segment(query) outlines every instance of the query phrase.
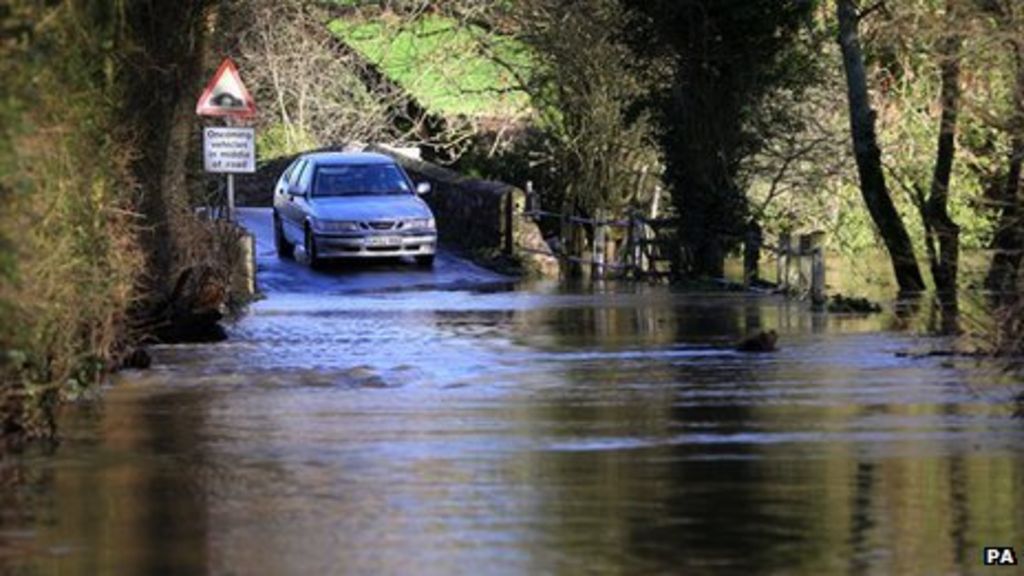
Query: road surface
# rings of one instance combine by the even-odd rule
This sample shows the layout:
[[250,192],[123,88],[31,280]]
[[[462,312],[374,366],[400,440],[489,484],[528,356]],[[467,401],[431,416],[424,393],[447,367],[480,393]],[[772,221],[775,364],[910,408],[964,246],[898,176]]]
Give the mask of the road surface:
[[513,283],[514,279],[485,269],[443,248],[438,252],[433,269],[420,268],[409,262],[389,260],[381,261],[354,261],[348,260],[328,263],[324,270],[313,270],[301,262],[277,258],[273,240],[272,211],[268,208],[241,208],[236,211],[239,222],[256,236],[257,267],[257,280],[260,291],[267,294],[278,293],[301,294],[334,294],[388,292],[418,289],[468,289]]

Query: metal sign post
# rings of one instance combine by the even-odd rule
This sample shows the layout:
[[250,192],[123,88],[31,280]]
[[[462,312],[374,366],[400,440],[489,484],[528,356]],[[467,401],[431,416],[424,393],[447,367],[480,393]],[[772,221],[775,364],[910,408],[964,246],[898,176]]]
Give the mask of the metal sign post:
[[235,203],[234,180],[234,175],[230,173],[227,176],[227,221],[235,221]]

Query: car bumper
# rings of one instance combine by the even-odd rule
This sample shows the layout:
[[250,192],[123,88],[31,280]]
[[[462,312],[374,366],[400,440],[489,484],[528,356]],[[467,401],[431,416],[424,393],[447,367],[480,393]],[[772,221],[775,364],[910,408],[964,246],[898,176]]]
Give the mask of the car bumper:
[[427,256],[436,254],[437,238],[436,234],[420,234],[404,236],[391,236],[383,235],[352,237],[332,235],[314,235],[317,256],[323,258],[382,258],[404,256]]

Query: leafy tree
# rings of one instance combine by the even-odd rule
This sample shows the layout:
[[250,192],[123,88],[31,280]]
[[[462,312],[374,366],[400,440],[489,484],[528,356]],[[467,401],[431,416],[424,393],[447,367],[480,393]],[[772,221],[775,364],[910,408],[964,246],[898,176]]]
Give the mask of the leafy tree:
[[961,97],[961,68],[963,39],[958,29],[956,0],[946,0],[945,33],[940,41],[937,54],[939,61],[941,84],[940,105],[942,110],[932,185],[927,200],[921,195],[919,204],[926,233],[925,240],[935,287],[941,302],[951,309],[955,309],[960,253],[960,227],[951,218],[948,210],[951,180],[956,152],[956,136],[960,113]]
[[1001,293],[1014,294],[1017,290],[1022,259],[1024,255],[1024,216],[1021,179],[1024,174],[1024,9],[1014,0],[978,0],[979,5],[992,20],[997,46],[1008,48],[1011,85],[1008,111],[993,120],[997,129],[1010,137],[1010,148],[1003,183],[996,185],[994,199],[1001,215],[992,247],[996,250],[986,282],[988,289]]
[[618,0],[525,0],[504,5],[498,12],[499,20],[530,53],[519,62],[503,62],[520,80],[520,87],[529,94],[540,127],[548,137],[548,162],[554,166],[563,194],[561,199],[568,212],[593,216],[602,213],[611,216],[621,216],[635,199],[638,173],[645,167],[654,168],[658,160],[647,115],[633,112],[633,104],[646,88],[639,77],[630,69],[631,53],[617,35],[623,14]]
[[862,194],[869,211],[882,236],[891,258],[898,285],[902,292],[914,293],[924,290],[924,282],[917,263],[913,246],[904,224],[892,200],[886,181],[876,129],[876,113],[872,108],[869,94],[867,73],[859,34],[859,14],[856,0],[838,0],[836,6],[840,29],[839,36],[847,77],[851,130],[860,177]]
[[[774,95],[801,90],[814,79],[813,59],[800,30],[813,12],[814,2],[803,0],[624,0],[631,17],[626,33],[645,66],[665,75],[649,103],[658,111],[661,141],[666,163],[666,175],[680,219],[680,249],[678,267],[684,274],[722,276],[725,252],[739,243],[749,214],[746,192],[738,180],[744,161],[755,155],[784,123],[770,120],[769,106]],[[659,62],[668,63],[663,69],[655,64]]]

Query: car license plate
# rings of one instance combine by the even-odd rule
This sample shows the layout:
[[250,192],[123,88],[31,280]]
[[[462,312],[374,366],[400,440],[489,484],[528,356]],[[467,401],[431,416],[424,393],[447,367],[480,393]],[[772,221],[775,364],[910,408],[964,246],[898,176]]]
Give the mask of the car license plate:
[[371,236],[366,239],[366,245],[374,247],[383,247],[400,246],[402,242],[401,237],[391,236]]

